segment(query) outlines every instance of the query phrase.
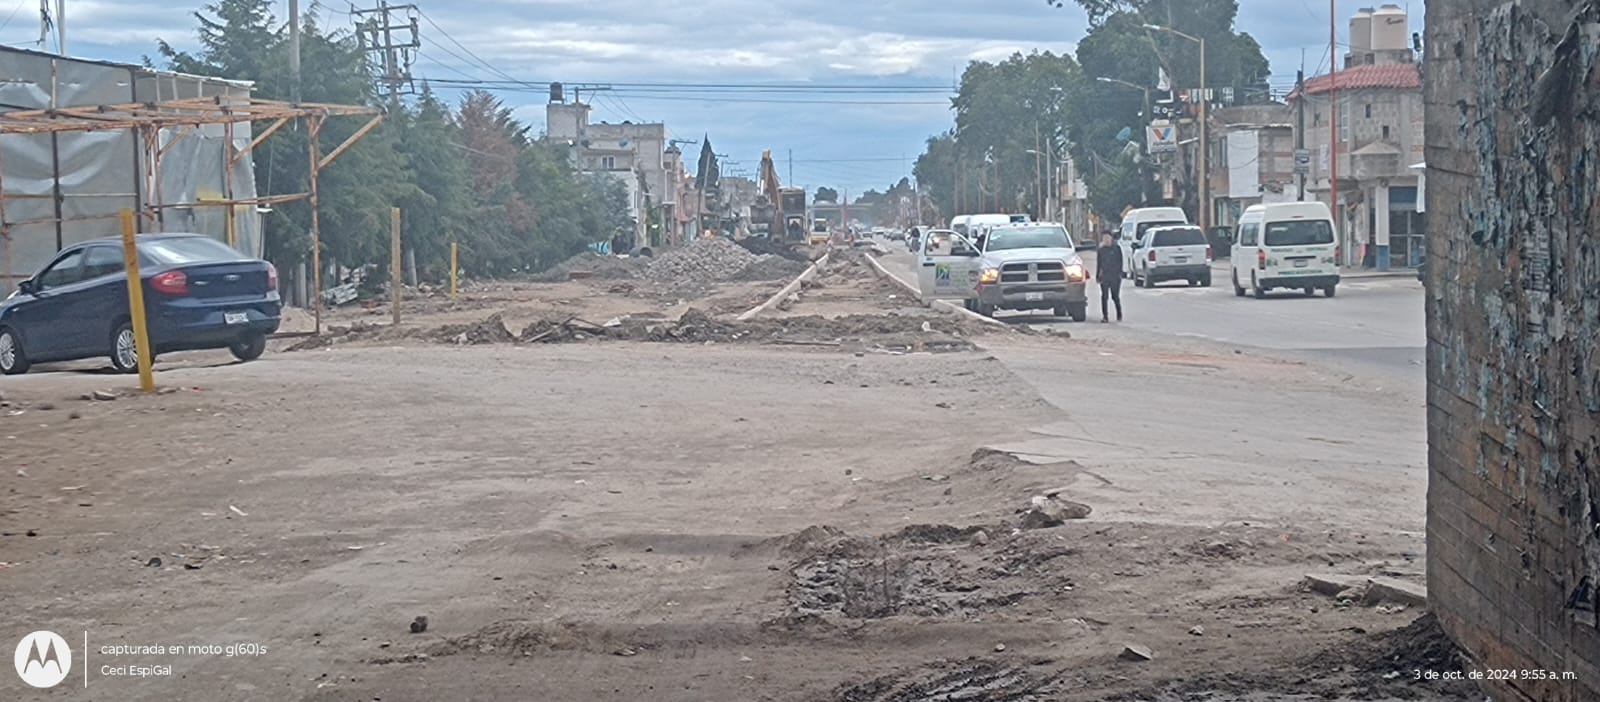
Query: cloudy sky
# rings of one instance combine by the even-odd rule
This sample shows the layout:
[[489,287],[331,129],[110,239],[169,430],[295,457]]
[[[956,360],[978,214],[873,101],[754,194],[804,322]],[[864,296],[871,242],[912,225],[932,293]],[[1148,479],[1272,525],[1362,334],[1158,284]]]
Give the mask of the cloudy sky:
[[[754,174],[762,149],[772,149],[786,180],[792,151],[794,182],[813,187],[825,185],[857,191],[884,186],[905,175],[926,138],[951,124],[947,99],[954,77],[969,60],[1001,60],[1015,51],[1071,51],[1087,26],[1081,9],[1052,9],[1042,0],[874,0],[857,4],[832,0],[701,0],[694,2],[559,0],[411,0],[420,10],[422,49],[412,72],[419,77],[443,81],[494,81],[507,104],[536,129],[543,128],[546,83],[612,84],[614,91],[593,93],[594,120],[665,121],[673,138],[696,141],[708,133],[716,151],[730,158],[723,172]],[[196,3],[149,0],[66,0],[69,53],[93,59],[134,62],[153,51],[158,37],[183,48],[193,47]],[[1239,27],[1260,41],[1272,65],[1274,87],[1287,88],[1304,59],[1309,76],[1327,68],[1329,6],[1325,0],[1241,0]],[[35,48],[39,31],[38,0],[0,0],[0,44]],[[317,10],[325,27],[350,26],[349,3],[332,2]],[[1348,16],[1371,1],[1337,0],[1339,42],[1347,42]],[[1422,0],[1400,1],[1412,14],[1412,30],[1422,29]],[[789,91],[802,83],[827,87],[831,93]],[[769,92],[755,92],[748,86],[779,85]],[[278,2],[279,19],[287,16],[287,0]],[[698,144],[685,144],[683,150],[697,155]]]

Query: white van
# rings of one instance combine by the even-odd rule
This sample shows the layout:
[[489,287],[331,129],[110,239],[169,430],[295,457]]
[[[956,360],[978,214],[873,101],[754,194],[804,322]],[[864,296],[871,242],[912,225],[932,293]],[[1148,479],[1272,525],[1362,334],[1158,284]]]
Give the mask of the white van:
[[1134,272],[1134,244],[1142,239],[1149,229],[1159,226],[1188,225],[1189,223],[1183,209],[1175,207],[1152,207],[1130,210],[1123,219],[1117,242],[1122,251],[1124,272],[1124,278],[1132,279]]
[[1241,215],[1231,255],[1232,282],[1236,296],[1245,296],[1247,288],[1258,299],[1273,289],[1297,289],[1309,296],[1320,290],[1332,298],[1340,281],[1338,235],[1329,207],[1319,202],[1296,202],[1251,206]]

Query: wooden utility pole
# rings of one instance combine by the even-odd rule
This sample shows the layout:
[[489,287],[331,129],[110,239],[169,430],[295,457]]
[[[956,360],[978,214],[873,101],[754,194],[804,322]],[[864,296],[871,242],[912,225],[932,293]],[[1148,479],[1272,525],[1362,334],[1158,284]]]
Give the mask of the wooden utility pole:
[[402,271],[403,260],[402,253],[401,228],[401,208],[394,206],[391,210],[391,282],[390,280],[393,323],[396,327],[401,324],[401,305],[403,288]]
[[290,46],[289,63],[291,74],[291,102],[299,103],[301,99],[300,91],[301,75],[301,54],[300,50],[301,34],[299,11],[299,0],[288,0],[289,16],[289,38]]
[[1305,201],[1305,189],[1306,173],[1300,172],[1299,158],[1305,148],[1305,105],[1307,97],[1305,91],[1304,69],[1297,72],[1296,95],[1296,104],[1297,110],[1295,134],[1296,166],[1297,201]]

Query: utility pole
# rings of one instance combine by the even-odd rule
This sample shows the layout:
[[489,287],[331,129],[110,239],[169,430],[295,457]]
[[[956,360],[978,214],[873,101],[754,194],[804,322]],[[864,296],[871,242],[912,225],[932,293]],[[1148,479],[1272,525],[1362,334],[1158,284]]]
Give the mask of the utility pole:
[[301,99],[300,91],[301,87],[301,54],[300,50],[301,32],[299,13],[299,0],[288,0],[289,16],[289,33],[290,51],[289,62],[291,73],[291,102],[299,103]]
[[[1339,123],[1339,106],[1337,92],[1338,63],[1336,21],[1337,15],[1336,0],[1330,0],[1330,72],[1329,76],[1330,84],[1329,94],[1330,114],[1329,148],[1330,158],[1330,207],[1333,213],[1336,232],[1343,232],[1344,218],[1339,200],[1338,177]],[[1342,260],[1338,265],[1345,265]]]
[[[382,75],[377,82],[392,104],[398,103],[401,95],[416,94],[411,69],[415,51],[421,47],[416,5],[390,5],[387,0],[380,0],[378,7],[374,9],[352,10],[351,15],[356,19],[357,35],[364,52],[381,54]],[[394,33],[409,30],[411,39],[402,43],[395,43]],[[407,14],[408,22],[396,23],[395,12]]]
[[1302,68],[1297,74],[1296,93],[1297,114],[1295,135],[1296,167],[1297,201],[1304,201],[1306,173],[1301,172],[1300,168],[1299,159],[1305,148],[1305,104],[1306,100],[1304,72]]
[[793,153],[792,149],[787,149],[788,173],[788,181],[792,187],[794,183],[793,164]]
[[57,0],[57,11],[55,21],[58,38],[58,49],[61,56],[68,56],[65,4],[65,0]]

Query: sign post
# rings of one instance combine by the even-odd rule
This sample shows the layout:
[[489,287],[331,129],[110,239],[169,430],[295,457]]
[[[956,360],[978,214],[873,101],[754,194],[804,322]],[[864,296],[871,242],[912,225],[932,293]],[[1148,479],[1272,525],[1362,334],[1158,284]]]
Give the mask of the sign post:
[[391,211],[391,295],[393,322],[395,326],[401,325],[401,304],[403,288],[402,277],[401,208],[395,206]]

